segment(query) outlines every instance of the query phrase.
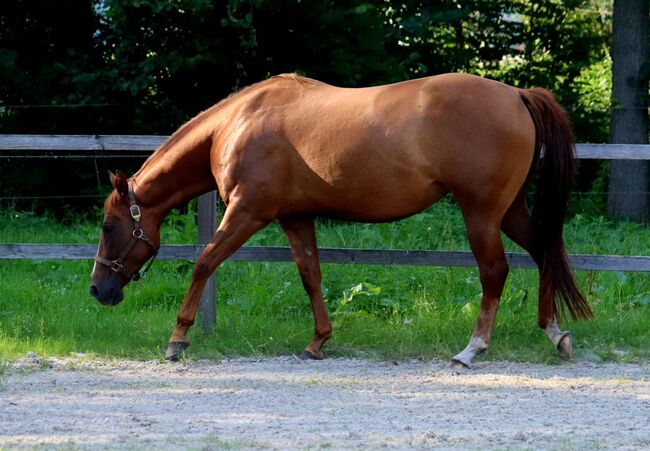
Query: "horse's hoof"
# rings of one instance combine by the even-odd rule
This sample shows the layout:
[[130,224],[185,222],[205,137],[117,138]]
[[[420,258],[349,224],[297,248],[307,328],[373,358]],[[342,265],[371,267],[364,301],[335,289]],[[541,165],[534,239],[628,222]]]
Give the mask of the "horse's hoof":
[[304,350],[298,357],[302,360],[323,360],[323,357],[322,353],[317,354],[313,352],[308,350]]
[[466,370],[471,369],[471,366],[469,362],[464,362],[456,358],[452,358],[450,364],[450,368],[457,371],[462,371]]
[[561,338],[558,343],[557,346],[558,351],[561,353],[562,357],[566,359],[570,359],[573,354],[572,345],[571,332],[566,332]]
[[165,355],[165,359],[169,361],[174,361],[174,362],[179,360],[181,354],[188,348],[189,348],[190,344],[186,342],[170,342],[167,347]]

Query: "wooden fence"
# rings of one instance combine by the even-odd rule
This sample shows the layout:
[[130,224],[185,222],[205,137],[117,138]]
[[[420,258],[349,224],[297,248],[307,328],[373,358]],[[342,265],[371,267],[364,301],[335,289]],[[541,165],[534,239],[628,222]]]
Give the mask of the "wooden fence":
[[[118,157],[125,152],[142,152],[144,156],[154,150],[168,138],[163,136],[127,135],[0,135],[0,151],[15,151],[26,150],[44,152],[66,152],[71,154],[90,153],[97,156],[109,155]],[[475,259],[470,252],[406,250],[349,249],[321,248],[319,252],[322,263],[357,264],[458,266],[475,266]],[[36,244],[0,243],[0,259],[92,259],[96,251],[96,244]],[[198,244],[176,245],[162,245],[159,259],[196,259],[216,228],[216,191],[199,197],[198,206]],[[650,256],[570,255],[574,268],[584,270],[602,270],[650,272]],[[650,160],[650,145],[610,144],[577,144],[577,158],[586,159]],[[228,260],[240,261],[288,262],[293,260],[290,250],[284,247],[266,247],[244,246]],[[211,329],[216,321],[216,285],[214,275],[204,290],[200,310],[201,324],[204,329]],[[512,268],[535,268],[535,264],[526,253],[507,253],[507,259]]]

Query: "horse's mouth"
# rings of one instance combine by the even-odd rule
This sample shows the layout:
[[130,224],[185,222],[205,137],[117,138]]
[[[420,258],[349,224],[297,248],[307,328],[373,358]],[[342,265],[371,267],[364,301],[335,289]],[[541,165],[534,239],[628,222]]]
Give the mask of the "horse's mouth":
[[91,285],[89,289],[89,294],[96,299],[103,305],[110,306],[114,306],[118,304],[123,300],[124,296],[121,290],[111,289],[104,291],[100,290],[97,285]]
[[102,305],[109,306],[115,306],[121,302],[123,298],[118,298],[120,299],[110,300],[99,300],[99,301]]

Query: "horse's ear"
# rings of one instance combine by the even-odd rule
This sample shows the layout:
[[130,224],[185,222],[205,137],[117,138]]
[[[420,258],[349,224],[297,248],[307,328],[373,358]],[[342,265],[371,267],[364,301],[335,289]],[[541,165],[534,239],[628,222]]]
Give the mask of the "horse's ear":
[[112,185],[120,195],[126,199],[128,196],[128,179],[121,171],[117,170],[116,173],[109,171],[108,170],[110,179]]

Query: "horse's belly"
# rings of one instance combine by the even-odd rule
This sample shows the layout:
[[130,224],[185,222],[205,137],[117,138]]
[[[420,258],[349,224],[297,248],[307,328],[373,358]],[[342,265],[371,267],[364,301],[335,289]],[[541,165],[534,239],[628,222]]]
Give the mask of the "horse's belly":
[[303,189],[287,207],[295,213],[361,222],[387,222],[407,217],[422,211],[445,195],[448,191],[444,186],[437,182],[430,180],[424,180],[417,182],[413,180],[403,180],[403,184],[396,180],[385,180],[376,180],[372,183],[346,183],[342,186],[329,186],[325,189]]

